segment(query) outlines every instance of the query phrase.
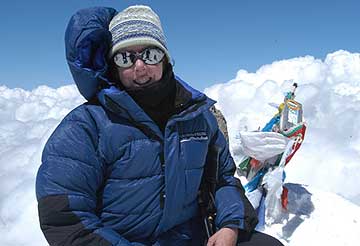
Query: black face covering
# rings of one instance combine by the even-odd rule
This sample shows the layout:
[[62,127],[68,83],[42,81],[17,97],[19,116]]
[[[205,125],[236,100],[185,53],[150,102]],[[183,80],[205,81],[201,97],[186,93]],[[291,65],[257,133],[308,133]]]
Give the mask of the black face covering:
[[155,107],[159,105],[163,100],[170,96],[171,93],[175,91],[175,81],[172,69],[172,67],[169,63],[164,69],[162,78],[158,81],[151,84],[147,86],[142,87],[133,89],[125,89],[132,98],[143,108]]
[[164,69],[163,76],[159,81],[155,82],[148,86],[134,89],[130,90],[126,90],[128,93],[143,110],[154,120],[162,131],[164,131],[167,122],[170,117],[174,114],[175,110],[175,105],[174,105],[176,90],[176,81],[172,69],[172,67],[169,63]]

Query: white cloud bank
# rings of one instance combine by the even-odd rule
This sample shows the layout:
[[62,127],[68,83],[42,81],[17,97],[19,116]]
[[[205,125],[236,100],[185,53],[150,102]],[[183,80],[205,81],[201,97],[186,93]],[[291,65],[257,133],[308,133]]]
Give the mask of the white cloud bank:
[[[312,194],[310,203],[307,199],[309,194],[301,186],[292,186],[289,193],[291,213],[289,217],[284,223],[267,228],[267,232],[276,236],[284,242],[293,245],[356,245],[360,240],[357,233],[360,229],[360,192],[358,187],[360,178],[360,134],[357,128],[360,117],[360,54],[338,51],[328,55],[324,61],[309,56],[280,61],[262,67],[255,73],[249,73],[243,70],[239,71],[236,78],[224,84],[218,84],[206,89],[206,93],[218,101],[218,105],[227,118],[232,146],[236,146],[236,135],[241,130],[254,130],[264,125],[277,111],[267,103],[281,103],[283,99],[283,92],[289,88],[292,80],[299,83],[296,99],[304,104],[304,112],[308,127],[305,142],[286,169],[288,182],[309,185],[308,189]],[[0,86],[0,245],[13,246],[43,246],[48,245],[39,228],[35,192],[35,176],[40,163],[42,149],[47,139],[61,119],[72,109],[83,102],[75,86],[71,85],[55,89],[42,86],[32,91],[27,91]],[[346,200],[332,193],[341,194]]]
[[37,215],[37,204],[35,196],[35,178],[37,170],[40,164],[42,149],[48,138],[56,126],[65,115],[77,105],[81,104],[83,100],[77,91],[76,86],[65,86],[58,89],[52,89],[45,86],[41,86],[31,92],[20,89],[9,89],[4,86],[0,86],[0,236],[0,245],[13,246],[32,246],[47,245],[45,240],[40,230]]
[[228,122],[229,131],[232,138],[232,146],[236,146],[236,136],[240,130],[254,130],[264,126],[269,119],[278,111],[268,103],[280,104],[283,100],[284,92],[288,91],[293,82],[297,82],[299,86],[296,92],[296,100],[303,104],[304,116],[307,123],[307,130],[304,144],[287,167],[287,175],[290,182],[302,183],[339,194],[360,205],[360,133],[359,129],[360,115],[360,54],[341,50],[327,55],[324,61],[309,56],[279,61],[263,66],[254,73],[249,73],[243,70],[238,71],[236,78],[227,83],[215,85],[205,90],[208,95],[218,101],[217,105],[223,112]]

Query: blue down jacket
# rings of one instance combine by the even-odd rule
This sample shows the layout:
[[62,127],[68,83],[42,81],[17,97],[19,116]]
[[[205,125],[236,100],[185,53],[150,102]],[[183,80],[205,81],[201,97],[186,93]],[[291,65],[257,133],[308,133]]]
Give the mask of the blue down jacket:
[[214,116],[209,112],[209,108],[214,102],[203,94],[193,89],[176,76],[179,98],[183,100],[183,110],[170,118],[163,134],[158,127],[127,93],[112,86],[100,89],[100,81],[112,84],[106,79],[105,72],[107,68],[105,56],[110,38],[107,27],[116,10],[108,8],[92,8],[79,11],[71,18],[66,34],[66,53],[69,66],[79,90],[87,99],[96,98],[76,108],[65,117],[49,139],[43,151],[42,162],[37,175],[36,190],[41,228],[50,245],[185,245],[200,245],[196,240],[202,232],[198,221],[199,213],[197,196],[208,153],[209,147],[216,145],[219,150],[218,184],[215,197],[217,211],[216,224],[218,228],[227,226],[251,231],[256,223],[255,215],[238,180],[233,177],[235,166],[224,137],[219,130]]

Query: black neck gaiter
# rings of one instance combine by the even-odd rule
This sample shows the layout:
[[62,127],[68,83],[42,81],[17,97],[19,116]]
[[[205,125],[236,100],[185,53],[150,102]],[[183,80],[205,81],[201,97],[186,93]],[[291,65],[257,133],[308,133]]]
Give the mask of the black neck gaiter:
[[134,90],[127,90],[128,93],[134,100],[155,122],[164,133],[165,126],[168,120],[175,112],[175,107],[176,81],[172,69],[172,67],[169,63],[164,70],[162,78],[158,81],[146,87]]

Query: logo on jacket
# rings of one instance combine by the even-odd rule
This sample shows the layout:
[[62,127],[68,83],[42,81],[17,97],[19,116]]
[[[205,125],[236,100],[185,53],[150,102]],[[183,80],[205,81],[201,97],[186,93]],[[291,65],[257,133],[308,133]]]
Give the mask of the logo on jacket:
[[201,141],[208,140],[208,136],[207,136],[206,132],[196,132],[192,133],[185,133],[180,135],[180,143],[190,141]]

